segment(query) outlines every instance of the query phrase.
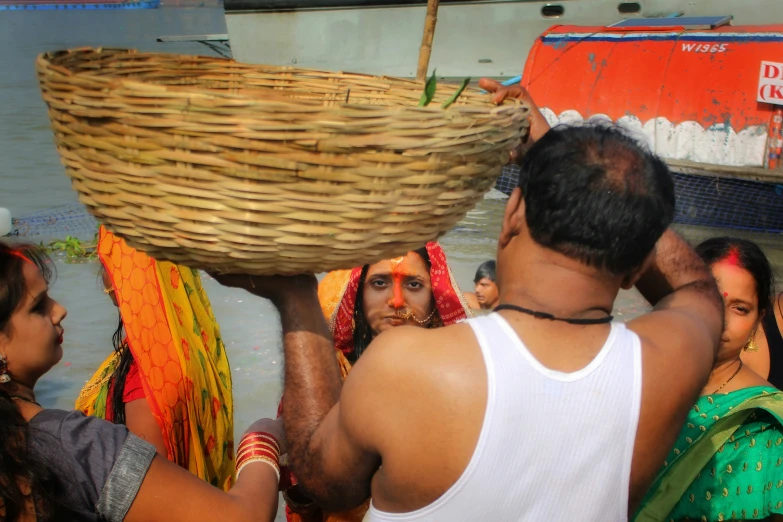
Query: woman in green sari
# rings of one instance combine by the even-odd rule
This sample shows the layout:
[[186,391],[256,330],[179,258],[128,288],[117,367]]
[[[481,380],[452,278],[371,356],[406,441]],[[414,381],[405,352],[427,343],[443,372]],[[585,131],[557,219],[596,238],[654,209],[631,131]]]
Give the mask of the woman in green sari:
[[774,287],[772,271],[767,259],[757,245],[747,240],[724,237],[709,239],[695,249],[712,270],[725,303],[725,327],[715,365],[701,397],[691,411],[675,445],[635,517],[636,522],[759,520],[783,521],[783,394],[742,363],[740,353],[754,350],[754,335],[765,312],[771,304]]

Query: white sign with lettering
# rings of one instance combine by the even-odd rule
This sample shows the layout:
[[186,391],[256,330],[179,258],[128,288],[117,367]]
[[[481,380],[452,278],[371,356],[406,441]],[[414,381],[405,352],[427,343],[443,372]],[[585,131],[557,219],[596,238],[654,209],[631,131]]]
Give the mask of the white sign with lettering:
[[783,63],[764,61],[761,62],[760,76],[757,97],[757,101],[767,103],[779,105],[783,105]]

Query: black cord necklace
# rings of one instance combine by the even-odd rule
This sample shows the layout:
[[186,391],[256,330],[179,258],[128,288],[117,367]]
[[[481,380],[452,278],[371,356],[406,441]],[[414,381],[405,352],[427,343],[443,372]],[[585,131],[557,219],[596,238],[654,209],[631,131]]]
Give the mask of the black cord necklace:
[[24,397],[16,395],[11,395],[9,396],[13,399],[20,400],[26,402],[34,404],[40,407],[41,405],[37,402],[34,400]]
[[564,322],[569,324],[578,325],[594,325],[607,324],[613,321],[613,316],[609,315],[605,317],[593,319],[560,318],[548,313],[533,310],[510,304],[501,304],[494,308],[494,311],[509,310],[523,313],[532,316],[537,319],[541,319]]

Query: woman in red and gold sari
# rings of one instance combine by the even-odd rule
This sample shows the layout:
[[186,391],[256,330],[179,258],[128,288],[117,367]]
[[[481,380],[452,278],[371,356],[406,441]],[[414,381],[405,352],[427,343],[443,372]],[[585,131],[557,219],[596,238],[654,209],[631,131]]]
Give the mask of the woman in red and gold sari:
[[[343,380],[348,374],[352,366],[377,335],[390,328],[403,325],[432,328],[453,324],[473,315],[448,266],[445,254],[437,243],[429,243],[423,248],[410,252],[405,256],[352,269],[330,272],[319,284],[318,293],[322,310],[332,332],[336,355],[340,363]],[[362,506],[343,513],[327,513],[311,502],[297,486],[295,476],[285,472],[281,487],[286,504],[286,514],[289,522],[357,522],[362,520],[369,506],[369,499]]]

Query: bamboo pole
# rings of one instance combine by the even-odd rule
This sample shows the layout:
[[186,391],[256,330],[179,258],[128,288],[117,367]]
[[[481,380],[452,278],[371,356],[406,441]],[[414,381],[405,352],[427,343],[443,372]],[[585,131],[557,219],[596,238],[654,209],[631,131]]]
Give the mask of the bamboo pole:
[[426,80],[429,64],[437,19],[437,13],[439,5],[439,0],[428,0],[427,7],[427,12],[425,20],[423,37],[420,49],[417,73],[417,80],[422,81]]

